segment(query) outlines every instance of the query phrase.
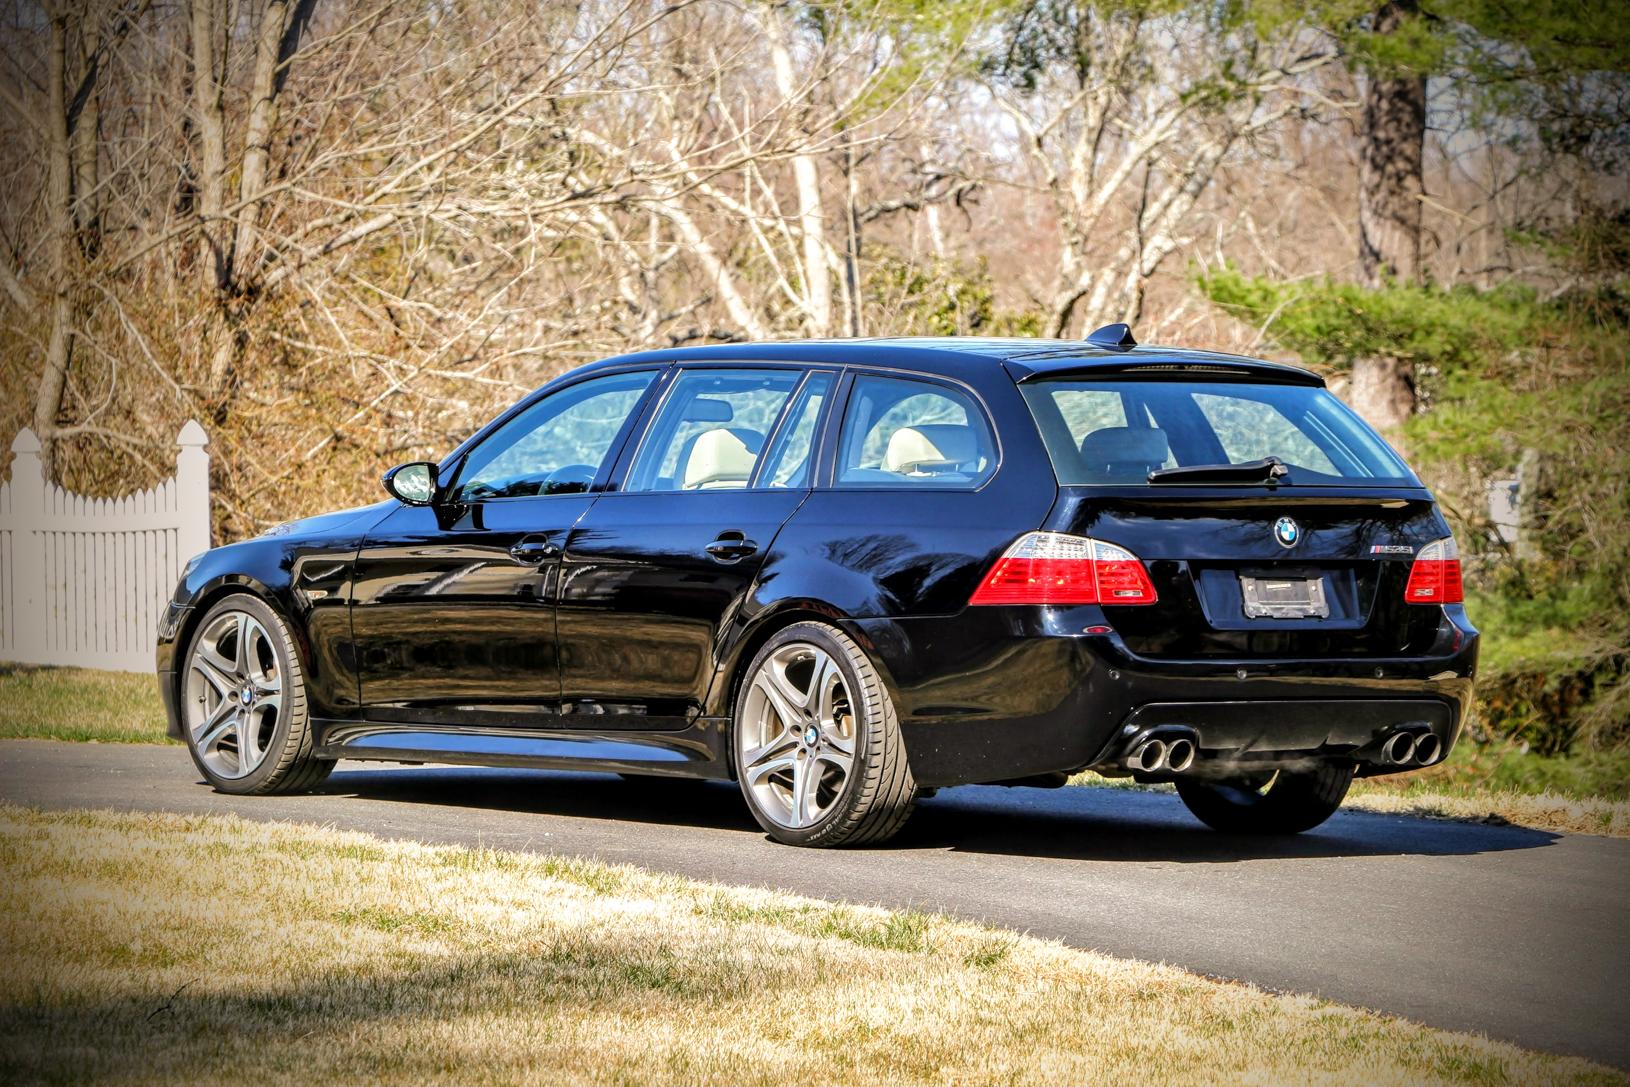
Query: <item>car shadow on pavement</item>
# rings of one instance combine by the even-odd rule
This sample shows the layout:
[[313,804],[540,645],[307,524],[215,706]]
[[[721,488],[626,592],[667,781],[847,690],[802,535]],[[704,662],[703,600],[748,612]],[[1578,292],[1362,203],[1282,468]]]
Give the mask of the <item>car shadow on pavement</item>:
[[1453,856],[1536,848],[1557,840],[1558,834],[1524,828],[1342,810],[1320,827],[1300,835],[1258,836],[1219,833],[1204,826],[1170,793],[1078,787],[1044,790],[975,786],[944,791],[923,804],[894,845],[898,848],[946,848],[961,852],[1126,862],[1219,863],[1244,860],[1418,855]]
[[[927,850],[1119,862],[1221,863],[1238,860],[1416,855],[1451,856],[1525,849],[1547,845],[1559,835],[1525,828],[1344,811],[1316,830],[1298,836],[1260,837],[1221,834],[1203,827],[1172,794],[1085,787],[1046,789],[970,786],[944,790],[921,804],[901,835],[877,851]],[[320,791],[328,795],[370,801],[423,804],[610,821],[737,831],[762,839],[734,783],[654,778],[621,779],[607,774],[476,768],[338,770]]]

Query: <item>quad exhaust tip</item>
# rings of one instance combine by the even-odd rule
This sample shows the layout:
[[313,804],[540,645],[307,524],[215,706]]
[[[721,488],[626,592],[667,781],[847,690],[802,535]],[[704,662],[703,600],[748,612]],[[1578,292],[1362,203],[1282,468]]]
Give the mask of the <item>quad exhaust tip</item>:
[[1136,742],[1124,759],[1124,765],[1131,770],[1144,773],[1168,772],[1173,773],[1183,773],[1192,767],[1198,754],[1196,737],[1186,731],[1173,732],[1168,729],[1164,734],[1148,736]]
[[1393,734],[1382,744],[1381,753],[1384,760],[1393,765],[1405,765],[1412,762],[1416,753],[1417,741],[1413,733],[1401,731]]
[[1428,732],[1420,736],[1415,742],[1413,754],[1415,765],[1424,766],[1430,765],[1438,760],[1442,752],[1442,743],[1434,733]]
[[1167,760],[1167,744],[1159,739],[1150,739],[1137,746],[1127,760],[1130,768],[1147,772],[1157,772]]

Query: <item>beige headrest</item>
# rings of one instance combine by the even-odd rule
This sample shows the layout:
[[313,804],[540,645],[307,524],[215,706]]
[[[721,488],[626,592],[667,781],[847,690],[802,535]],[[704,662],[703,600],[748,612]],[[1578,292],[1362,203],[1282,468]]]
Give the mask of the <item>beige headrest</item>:
[[960,465],[977,458],[977,444],[971,427],[961,424],[923,424],[915,427],[903,427],[895,431],[889,440],[883,466],[886,470],[902,474],[916,474],[925,467],[941,470],[947,465]]
[[699,434],[693,445],[683,471],[682,489],[744,486],[751,476],[756,460],[756,455],[738,434],[727,428],[716,428]]

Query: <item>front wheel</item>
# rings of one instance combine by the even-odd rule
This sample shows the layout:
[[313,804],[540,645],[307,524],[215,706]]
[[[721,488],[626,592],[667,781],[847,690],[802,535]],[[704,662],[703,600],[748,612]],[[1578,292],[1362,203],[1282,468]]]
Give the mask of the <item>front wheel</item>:
[[735,765],[741,789],[755,820],[775,839],[786,844],[820,847],[879,843],[893,836],[910,816],[916,793],[894,708],[877,672],[861,649],[841,631],[820,623],[802,621],[775,634],[752,660],[737,698],[733,734]]
[[1353,780],[1355,768],[1351,765],[1326,764],[1309,771],[1271,771],[1259,776],[1220,781],[1181,778],[1176,782],[1178,794],[1194,816],[1215,830],[1235,834],[1286,835],[1304,832],[1324,823],[1340,806]]
[[327,778],[335,763],[313,756],[314,739],[308,716],[302,670],[291,635],[281,617],[260,599],[240,593],[219,601],[204,615],[188,645],[179,691],[189,753],[210,784],[220,792],[243,795],[295,792],[313,788]]

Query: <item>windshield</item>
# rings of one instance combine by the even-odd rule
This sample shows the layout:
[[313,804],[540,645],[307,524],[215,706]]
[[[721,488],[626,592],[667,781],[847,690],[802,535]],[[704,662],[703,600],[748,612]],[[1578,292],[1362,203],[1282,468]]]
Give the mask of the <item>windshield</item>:
[[[1076,378],[1037,381],[1020,386],[1046,442],[1060,485],[1148,485],[1151,470],[1249,464],[1273,457],[1286,466],[1279,483],[1347,486],[1420,485],[1395,452],[1348,408],[1322,387],[1231,382],[1105,381]],[[1205,485],[1204,473],[1174,473],[1173,481]],[[1217,474],[1217,484],[1240,485],[1225,472]]]

